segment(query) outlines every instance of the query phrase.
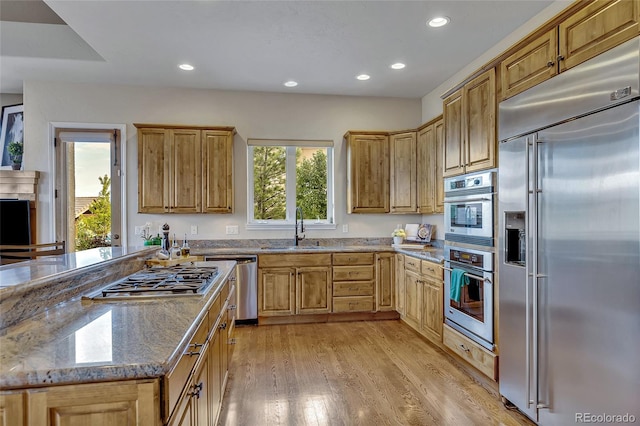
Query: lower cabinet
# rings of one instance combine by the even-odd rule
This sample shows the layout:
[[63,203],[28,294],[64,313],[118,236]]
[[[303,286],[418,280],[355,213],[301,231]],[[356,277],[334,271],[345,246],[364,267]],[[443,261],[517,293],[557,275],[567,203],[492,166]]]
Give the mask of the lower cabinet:
[[404,314],[401,318],[410,326],[436,344],[442,344],[443,314],[443,269],[438,265],[432,262],[421,260],[408,256],[404,256],[403,278],[399,283],[399,293],[404,294]]
[[161,425],[159,400],[160,388],[158,379],[56,386],[35,389],[1,392],[0,397],[0,425],[22,426],[92,425],[111,426],[152,426]]
[[395,278],[394,259],[395,255],[392,253],[378,253],[375,255],[376,263],[376,308],[377,311],[390,311],[395,309],[395,295],[394,288]]
[[259,297],[258,310],[260,316],[268,316],[291,315],[295,313],[296,272],[294,268],[261,268],[259,271],[259,286],[258,293]]
[[396,273],[395,277],[396,307],[397,312],[400,314],[401,318],[404,318],[405,314],[405,276],[404,261],[405,257],[401,254],[395,254],[395,267]]
[[331,267],[326,266],[322,267],[302,267],[297,269],[296,291],[297,295],[296,314],[310,314],[327,313],[331,312],[331,296],[332,292]]

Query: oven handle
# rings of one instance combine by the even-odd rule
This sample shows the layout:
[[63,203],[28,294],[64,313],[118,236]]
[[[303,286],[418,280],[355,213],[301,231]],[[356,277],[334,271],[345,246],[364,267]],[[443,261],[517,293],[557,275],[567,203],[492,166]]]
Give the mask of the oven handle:
[[485,197],[479,198],[471,198],[462,197],[458,198],[444,198],[444,203],[468,202],[487,201],[492,201],[492,199],[490,198],[483,198]]
[[[464,272],[464,274],[472,278],[479,280],[485,281],[491,284],[492,283],[491,279],[482,277],[473,274],[467,273],[469,272]],[[449,271],[453,271],[453,269],[445,267],[443,267],[443,269]]]

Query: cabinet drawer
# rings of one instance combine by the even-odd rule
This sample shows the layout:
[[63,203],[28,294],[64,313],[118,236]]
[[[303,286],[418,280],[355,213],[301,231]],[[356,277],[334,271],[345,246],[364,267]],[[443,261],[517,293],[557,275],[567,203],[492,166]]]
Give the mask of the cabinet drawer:
[[357,281],[353,282],[347,281],[342,282],[333,282],[333,296],[374,296],[374,281]]
[[351,281],[364,280],[374,280],[374,266],[335,266],[333,269],[333,281],[343,281],[347,280]]
[[317,253],[315,254],[273,254],[259,255],[258,258],[259,267],[288,267],[311,266],[331,266],[331,253]]
[[450,349],[466,361],[486,375],[494,380],[497,380],[498,369],[497,368],[497,356],[493,353],[480,346],[468,338],[449,327],[445,324],[443,327],[443,344]]
[[371,296],[364,297],[333,297],[333,313],[348,312],[366,312],[374,310],[374,298]]
[[374,253],[333,253],[333,265],[372,265],[374,262]]
[[164,413],[166,413],[166,418],[168,418],[176,404],[184,386],[187,384],[191,371],[199,358],[200,353],[203,349],[206,342],[209,326],[208,314],[201,322],[195,334],[190,341],[189,345],[182,350],[182,355],[174,369],[165,377],[165,392],[166,396]]
[[421,265],[420,260],[409,256],[405,256],[405,269],[414,271],[420,273],[421,271]]
[[422,260],[421,263],[421,268],[422,274],[426,275],[438,280],[443,280],[443,270],[441,266],[433,262]]

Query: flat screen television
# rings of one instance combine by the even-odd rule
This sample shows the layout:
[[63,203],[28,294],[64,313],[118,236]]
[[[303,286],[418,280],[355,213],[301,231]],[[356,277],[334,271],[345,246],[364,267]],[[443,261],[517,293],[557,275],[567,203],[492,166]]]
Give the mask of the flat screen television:
[[0,245],[27,245],[31,244],[30,211],[30,205],[28,200],[6,199],[0,199]]

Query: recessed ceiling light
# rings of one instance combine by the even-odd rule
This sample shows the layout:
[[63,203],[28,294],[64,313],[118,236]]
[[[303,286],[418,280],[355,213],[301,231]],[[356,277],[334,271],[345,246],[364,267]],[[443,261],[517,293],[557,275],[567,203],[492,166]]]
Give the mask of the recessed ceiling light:
[[405,68],[406,65],[403,63],[395,63],[390,66],[392,69],[399,70]]
[[195,68],[191,65],[187,64],[182,64],[178,66],[181,69],[186,71],[190,71],[194,69]]
[[284,86],[289,87],[294,87],[298,85],[299,84],[295,81],[291,80],[284,83]]
[[361,74],[355,77],[357,78],[357,79],[362,81],[370,79],[370,76],[366,74]]
[[441,27],[445,25],[451,21],[448,17],[436,17],[428,21],[428,25],[432,27]]

